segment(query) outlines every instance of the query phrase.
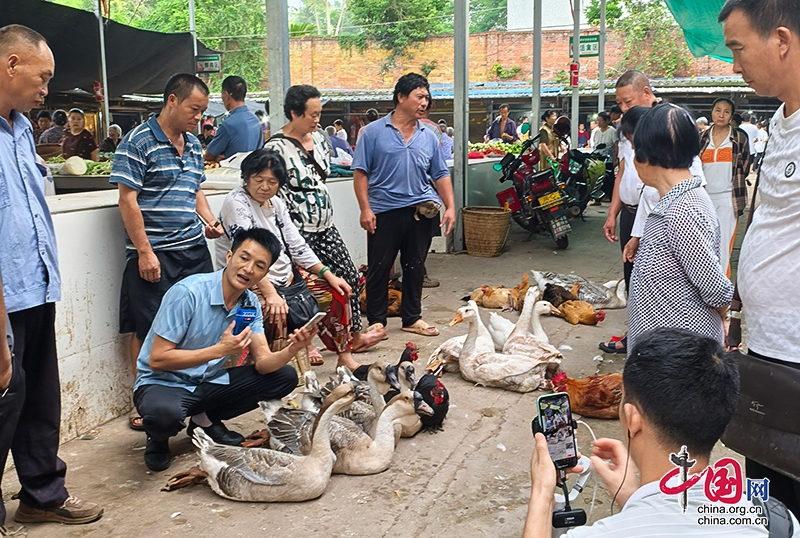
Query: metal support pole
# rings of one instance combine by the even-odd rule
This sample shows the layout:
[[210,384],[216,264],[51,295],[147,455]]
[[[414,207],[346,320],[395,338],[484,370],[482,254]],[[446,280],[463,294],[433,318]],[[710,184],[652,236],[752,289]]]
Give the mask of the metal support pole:
[[270,127],[273,134],[277,133],[287,121],[284,115],[284,96],[290,85],[288,8],[287,0],[266,0],[266,18],[268,65],[268,80],[270,111]]
[[108,134],[108,130],[110,123],[109,100],[109,92],[107,76],[107,67],[104,34],[104,26],[102,14],[100,6],[100,0],[95,0],[95,13],[98,20],[101,69],[101,80],[103,88],[102,115],[102,121],[101,126],[103,130],[102,133],[99,133],[98,140],[103,140]]
[[600,23],[600,32],[598,46],[598,58],[599,62],[598,67],[598,78],[599,82],[598,93],[598,112],[601,112],[605,110],[605,53],[606,31],[606,0],[600,0],[600,10],[601,14]]
[[541,80],[542,60],[541,56],[542,40],[542,0],[534,0],[533,5],[533,52],[532,56],[533,60],[532,75],[532,108],[530,122],[531,136],[534,136],[538,130],[541,113]]
[[[579,84],[574,84],[572,92],[571,117],[571,148],[577,148],[578,140],[579,104]],[[574,20],[573,39],[573,62],[580,64],[580,30],[581,8],[581,0],[574,0],[573,15]]]
[[196,25],[195,12],[195,7],[194,0],[188,0],[189,21],[190,29],[190,33],[192,37],[193,49],[193,65],[195,65],[195,73],[196,71],[196,58],[198,54],[197,39]]
[[465,249],[461,210],[466,203],[466,194],[468,186],[468,160],[469,130],[469,0],[454,2],[454,129],[455,133],[454,148],[454,166],[453,181],[456,216],[456,224],[453,236],[453,249],[458,252]]

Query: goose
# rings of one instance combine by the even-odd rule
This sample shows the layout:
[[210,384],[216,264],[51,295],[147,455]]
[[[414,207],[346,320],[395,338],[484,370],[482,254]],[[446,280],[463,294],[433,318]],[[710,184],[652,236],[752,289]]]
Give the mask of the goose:
[[[398,424],[408,417],[415,417],[419,421],[419,414],[432,415],[433,411],[424,401],[421,395],[412,391],[405,391],[393,397],[383,410],[370,434],[365,433],[353,422],[338,416],[331,421],[331,447],[337,458],[331,471],[337,474],[366,475],[379,473],[389,468],[398,438],[396,431]],[[311,434],[314,417],[312,412],[283,408],[277,412],[269,424],[270,433],[295,454],[308,454],[313,448]]]
[[[549,340],[541,325],[540,316],[544,314],[561,314],[551,303],[544,301],[536,301],[540,291],[536,288],[532,288],[527,292],[524,305],[518,321],[503,347],[503,353],[528,355],[538,358],[543,356],[548,357],[554,354],[563,359],[559,351],[549,344]],[[533,336],[529,331],[529,327],[533,327]]]
[[546,377],[550,377],[560,364],[561,355],[549,353],[537,356],[525,355],[515,355],[477,350],[475,344],[480,338],[488,336],[488,331],[481,321],[477,306],[474,301],[469,301],[467,306],[459,308],[455,318],[450,322],[451,326],[466,321],[469,325],[469,332],[459,359],[459,367],[463,378],[468,381],[519,392],[529,392],[538,389],[544,382]]
[[297,502],[316,498],[322,495],[329,481],[335,460],[330,441],[330,425],[334,416],[348,408],[355,400],[355,390],[351,384],[336,387],[325,400],[313,425],[311,449],[308,455],[300,456],[263,448],[248,448],[218,445],[200,428],[195,429],[193,441],[200,451],[200,467],[208,476],[208,482],[214,492],[227,499],[248,502]]
[[[402,362],[398,367],[398,377],[401,387],[401,391],[391,391],[383,397],[388,401],[395,397],[402,392],[414,390],[416,385],[416,378],[414,365],[410,362]],[[408,414],[394,424],[397,437],[412,437],[422,429],[423,425],[422,420],[418,414]]]
[[[397,376],[397,369],[391,364],[381,361],[377,361],[369,366],[366,377],[366,383],[369,388],[369,401],[356,401],[343,415],[361,426],[364,432],[370,431],[375,419],[381,412],[385,404],[383,396],[393,389],[398,390],[400,386]],[[341,366],[337,368],[337,379],[332,379],[320,390],[323,398],[335,387],[345,383],[353,382],[360,383],[347,367]]]

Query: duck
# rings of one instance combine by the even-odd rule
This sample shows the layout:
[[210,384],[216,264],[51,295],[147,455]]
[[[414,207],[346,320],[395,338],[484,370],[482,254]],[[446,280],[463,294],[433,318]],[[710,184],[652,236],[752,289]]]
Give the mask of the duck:
[[529,355],[498,353],[494,351],[481,351],[476,348],[476,343],[482,338],[491,340],[487,330],[480,318],[477,305],[474,301],[469,301],[467,305],[460,308],[450,326],[466,321],[469,325],[469,332],[459,359],[459,366],[462,377],[467,381],[518,392],[529,392],[539,389],[558,367],[561,361],[561,355],[548,354],[537,357]]
[[425,368],[426,371],[440,375],[442,371],[453,373],[459,373],[458,361],[463,345],[466,340],[466,335],[461,335],[450,338],[437,347],[430,355]]
[[[331,448],[337,457],[332,469],[333,474],[364,475],[380,473],[390,466],[395,447],[398,440],[397,425],[409,416],[418,418],[420,414],[432,415],[433,411],[425,402],[419,393],[412,391],[405,391],[392,398],[382,411],[372,431],[368,434],[362,431],[358,425],[340,416],[334,417],[331,423]],[[271,435],[278,437],[281,442],[295,455],[308,454],[314,448],[311,436],[313,413],[283,408],[277,412],[268,425]]]
[[[627,304],[627,293],[624,279],[612,280],[601,285],[574,274],[562,274],[547,272],[539,272],[535,270],[530,270],[539,289],[544,293],[547,283],[558,285],[574,296],[566,300],[579,300],[587,302],[597,309],[612,309],[625,308]],[[556,308],[560,305],[552,301]]]
[[426,373],[417,383],[415,389],[422,397],[425,402],[429,405],[433,412],[432,415],[420,414],[420,419],[422,423],[422,430],[432,433],[443,430],[443,424],[449,410],[449,394],[445,386],[435,374],[431,373]]
[[[555,358],[562,359],[563,357],[559,351],[549,344],[549,339],[541,326],[540,315],[561,314],[549,301],[536,301],[540,293],[537,288],[531,288],[526,295],[525,302],[519,319],[512,332],[504,344],[502,352],[508,354],[520,354],[546,361]],[[528,331],[532,326],[533,334]]]
[[[393,389],[398,390],[400,386],[397,376],[397,369],[392,365],[383,361],[377,361],[368,366],[365,383],[368,387],[368,397],[353,404],[343,415],[357,424],[366,432],[370,431],[375,420],[383,409],[385,402],[383,396]],[[343,383],[354,382],[360,382],[347,367],[339,366],[337,370],[337,379],[331,379],[322,389],[322,395],[326,396],[330,390]]]
[[308,454],[300,456],[263,448],[249,448],[218,445],[200,428],[194,429],[193,442],[200,452],[200,467],[208,476],[208,482],[213,491],[220,496],[232,500],[247,502],[298,502],[320,497],[327,487],[336,458],[331,448],[330,437],[330,427],[333,417],[345,410],[356,400],[355,388],[349,383],[335,388],[325,400],[312,428],[311,448]]

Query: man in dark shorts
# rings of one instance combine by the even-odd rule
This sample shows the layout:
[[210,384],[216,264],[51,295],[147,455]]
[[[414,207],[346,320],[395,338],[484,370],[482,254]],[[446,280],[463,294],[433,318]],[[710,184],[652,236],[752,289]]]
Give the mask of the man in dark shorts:
[[[126,252],[127,262],[123,275],[120,305],[120,333],[133,333],[130,346],[131,362],[136,373],[136,359],[165,293],[175,283],[193,274],[213,271],[212,261],[204,236],[212,239],[222,235],[222,228],[216,220],[200,187],[205,178],[202,147],[198,139],[192,134],[207,107],[209,90],[203,81],[191,74],[176,74],[168,80],[164,94],[164,103],[161,113],[131,131],[121,142],[115,154],[110,182],[119,188],[119,205],[126,232]],[[141,429],[141,419],[133,414],[129,424],[135,429]]]

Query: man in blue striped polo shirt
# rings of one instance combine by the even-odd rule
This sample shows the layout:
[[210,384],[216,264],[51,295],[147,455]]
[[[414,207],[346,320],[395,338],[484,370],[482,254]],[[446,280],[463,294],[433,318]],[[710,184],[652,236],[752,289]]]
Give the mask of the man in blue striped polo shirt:
[[[193,274],[213,271],[212,261],[204,237],[215,238],[223,234],[199,185],[205,180],[202,146],[193,133],[208,105],[209,90],[203,81],[191,74],[176,74],[168,80],[164,93],[164,104],[161,112],[126,135],[116,150],[110,183],[118,185],[120,210],[126,231],[126,252],[127,262],[123,275],[120,306],[120,333],[133,333],[130,350],[134,372],[136,359],[165,293],[176,282]],[[130,426],[141,430],[141,418],[131,415]],[[198,215],[209,224],[205,228]]]

